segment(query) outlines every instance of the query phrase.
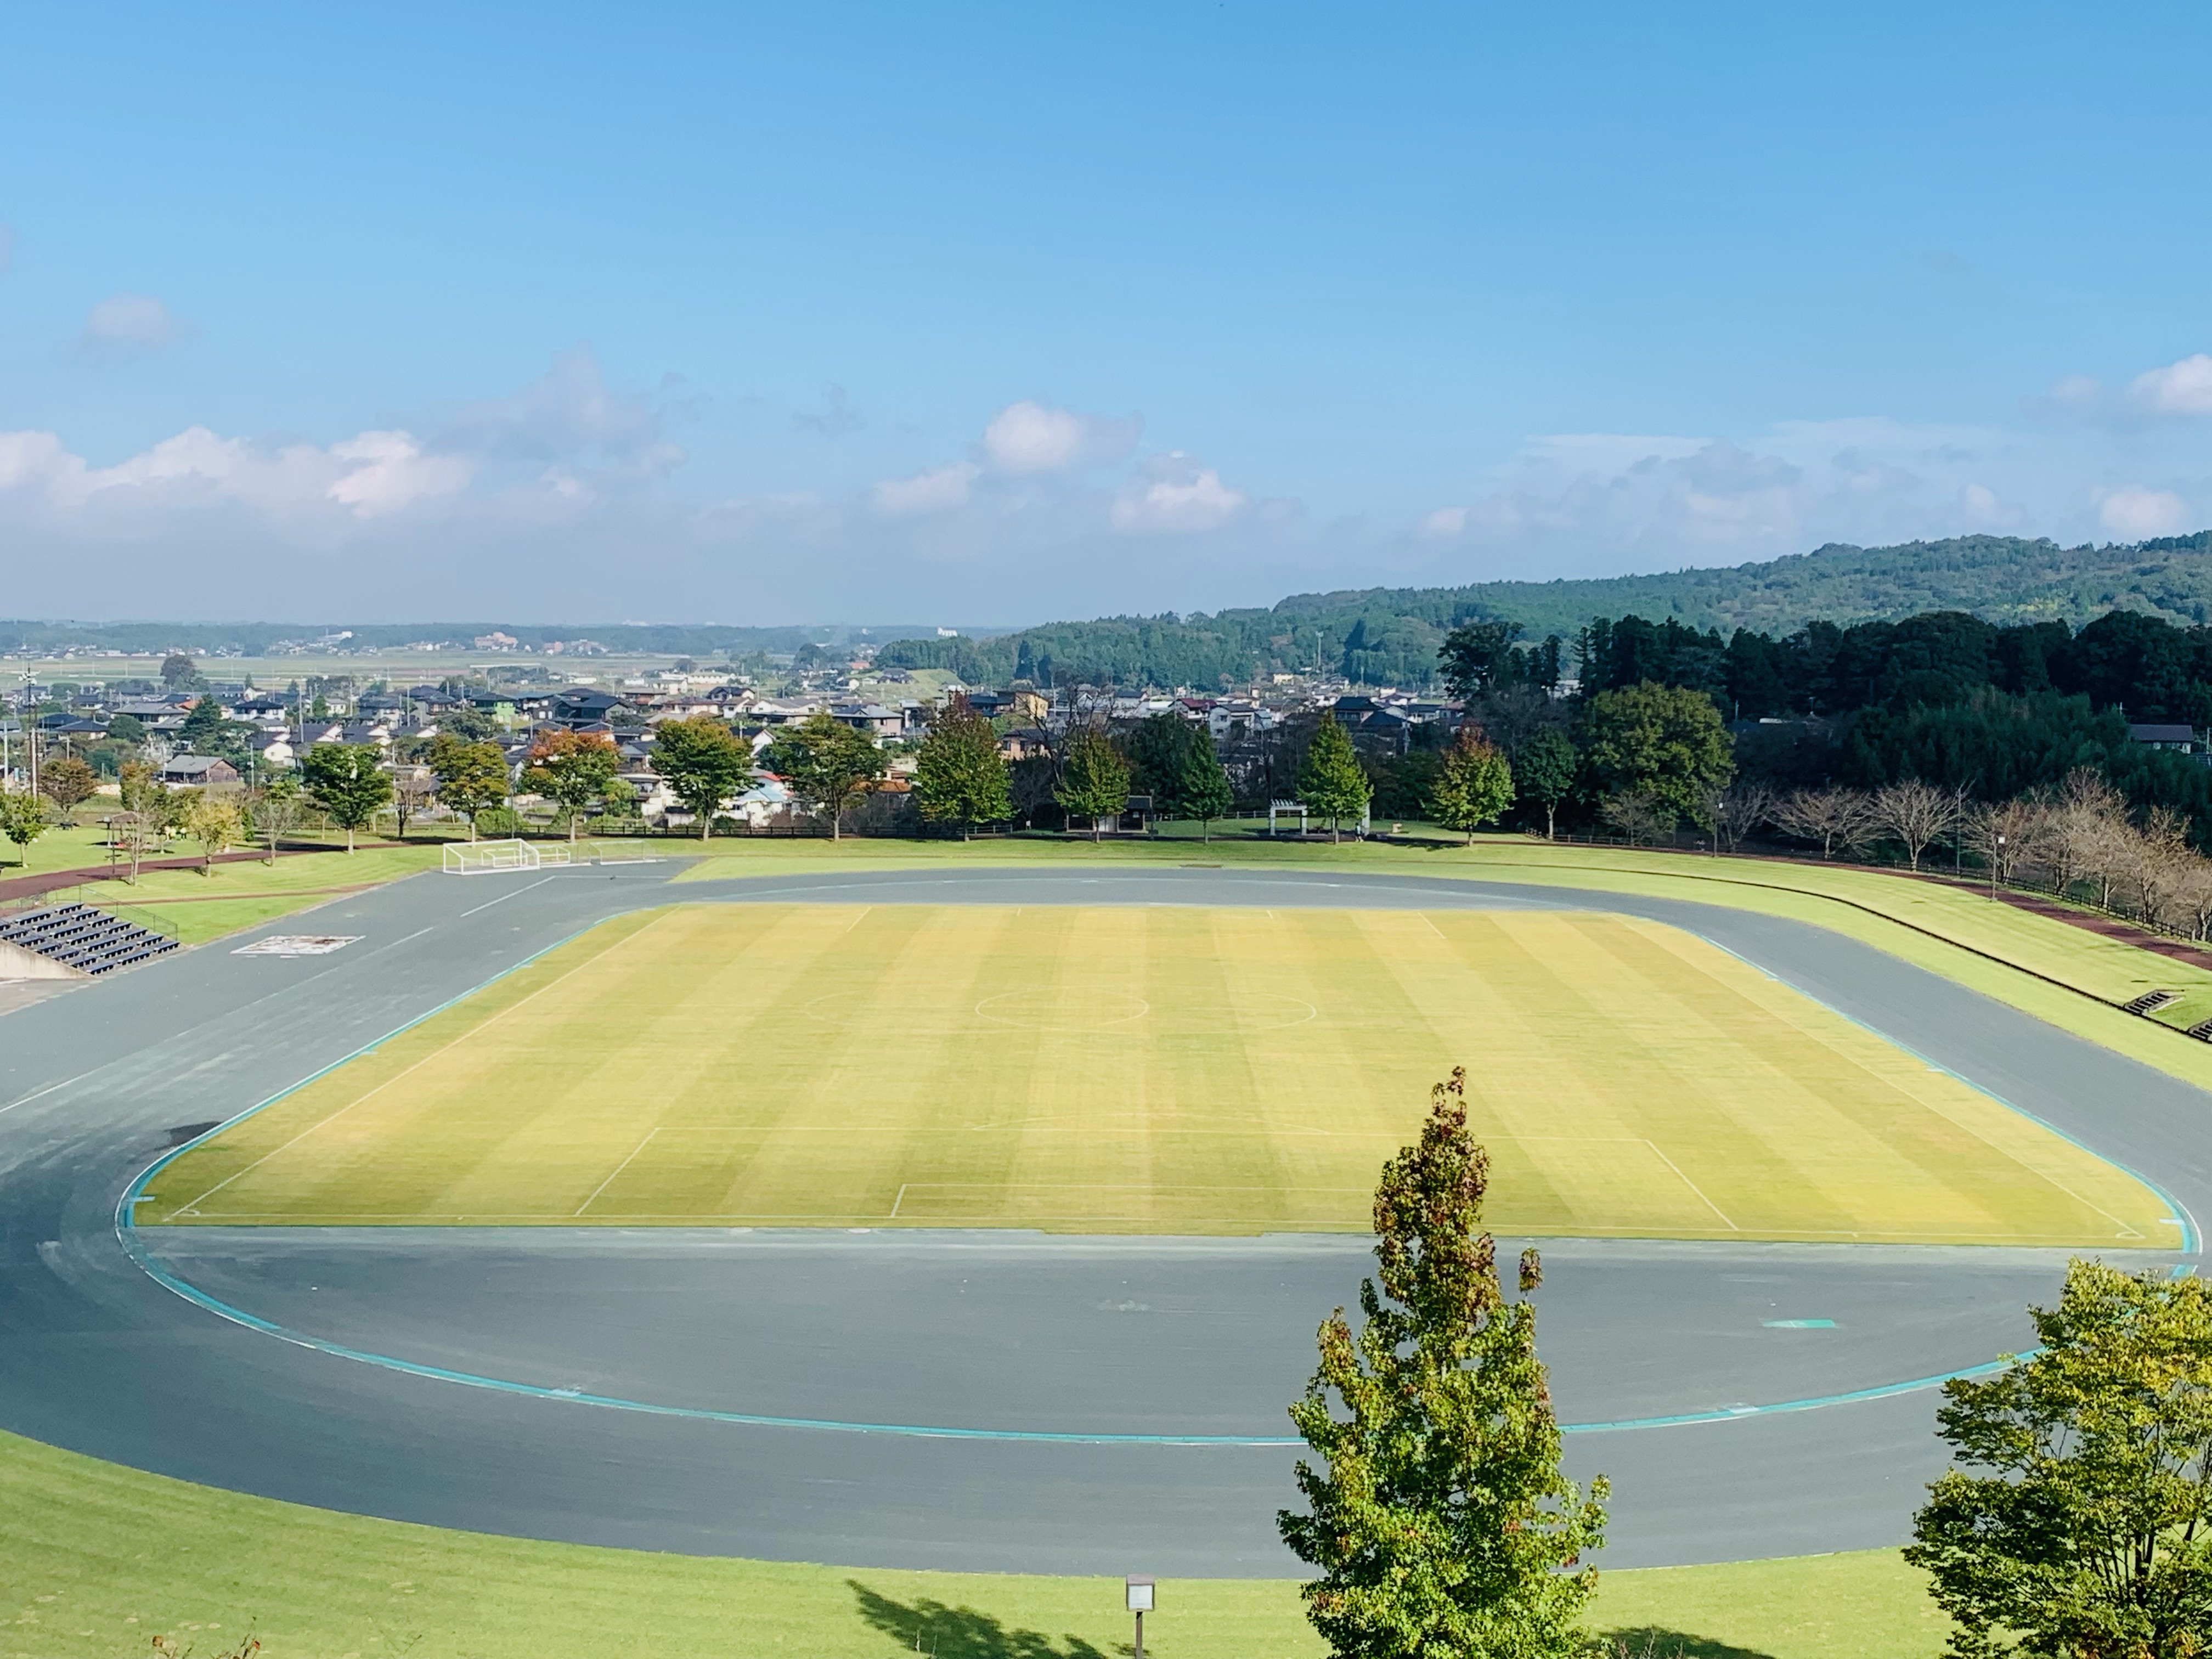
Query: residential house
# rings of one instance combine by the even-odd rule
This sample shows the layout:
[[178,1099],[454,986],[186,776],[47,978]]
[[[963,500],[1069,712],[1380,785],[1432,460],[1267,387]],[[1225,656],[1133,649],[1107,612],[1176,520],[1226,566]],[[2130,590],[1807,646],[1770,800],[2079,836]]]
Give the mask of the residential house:
[[155,775],[156,781],[172,788],[193,787],[218,789],[238,787],[241,776],[233,763],[219,757],[186,754],[174,756],[165,761]]

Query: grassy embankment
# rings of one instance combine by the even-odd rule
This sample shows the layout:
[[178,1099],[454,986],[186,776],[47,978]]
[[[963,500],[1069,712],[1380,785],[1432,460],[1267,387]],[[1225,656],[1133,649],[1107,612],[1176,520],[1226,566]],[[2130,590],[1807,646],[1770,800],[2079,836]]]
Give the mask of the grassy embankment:
[[[453,1532],[313,1510],[166,1480],[0,1434],[0,1655],[96,1659],[146,1652],[155,1632],[171,1632],[205,1654],[252,1631],[268,1658],[542,1659],[543,1655],[722,1656],[739,1659],[891,1659],[916,1651],[944,1659],[1094,1659],[1125,1650],[1129,1634],[1118,1583],[1109,1579],[896,1571],[640,1553]],[[1661,1634],[1655,1654],[1686,1659],[1934,1659],[1942,1632],[1917,1575],[1888,1551],[1725,1565],[1604,1574],[1592,1624],[1602,1631]],[[1167,1579],[1146,1644],[1163,1659],[1305,1659],[1325,1650],[1303,1621],[1294,1584],[1282,1580],[1178,1581]]]

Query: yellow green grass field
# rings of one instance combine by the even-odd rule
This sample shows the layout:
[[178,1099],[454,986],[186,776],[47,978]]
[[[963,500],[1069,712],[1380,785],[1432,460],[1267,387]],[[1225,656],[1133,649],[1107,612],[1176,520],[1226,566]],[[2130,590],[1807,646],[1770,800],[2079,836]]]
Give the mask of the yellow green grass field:
[[1364,1229],[1378,1166],[1416,1131],[1430,1085],[1456,1063],[1468,1066],[1472,1121],[1494,1159],[1490,1224],[1510,1233],[2136,1247],[2164,1243],[2165,1206],[2134,1179],[1724,952],[1672,927],[1586,913],[683,904],[609,922],[278,1102],[162,1170],[138,1216],[146,1223],[550,1223],[1018,1226],[1060,1231],[1212,1233]]

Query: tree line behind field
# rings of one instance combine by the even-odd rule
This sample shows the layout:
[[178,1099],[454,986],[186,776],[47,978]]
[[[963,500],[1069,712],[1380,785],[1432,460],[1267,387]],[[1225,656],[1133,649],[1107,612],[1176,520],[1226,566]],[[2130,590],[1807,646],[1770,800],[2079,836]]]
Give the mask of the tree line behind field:
[[892,638],[876,659],[884,667],[950,669],[971,683],[1000,684],[1016,678],[1054,684],[1215,689],[1256,683],[1276,672],[1339,674],[1355,684],[1424,688],[1437,681],[1437,651],[1447,632],[1470,621],[1517,621],[1532,638],[1572,638],[1595,615],[1672,617],[1684,628],[1729,638],[1741,629],[1782,640],[1816,619],[1893,622],[1933,611],[1966,611],[2000,623],[2083,623],[2116,607],[2195,628],[2212,621],[2212,532],[2119,546],[2063,548],[2047,540],[1977,536],[1875,549],[1837,545],[1758,564],[1594,580],[1481,583],[1452,587],[1358,590],[1294,595],[1268,607],[1058,622],[988,638]]

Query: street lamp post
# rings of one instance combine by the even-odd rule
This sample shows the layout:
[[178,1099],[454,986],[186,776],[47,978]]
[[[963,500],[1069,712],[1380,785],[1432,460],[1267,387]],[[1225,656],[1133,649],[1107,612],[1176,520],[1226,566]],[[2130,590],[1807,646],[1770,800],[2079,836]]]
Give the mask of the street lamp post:
[[1135,1617],[1135,1631],[1133,1659],[1144,1659],[1143,1632],[1145,1614],[1154,1607],[1155,1582],[1152,1577],[1129,1576],[1125,1580],[1126,1606]]
[[1999,866],[2001,862],[2006,839],[2002,832],[1995,834],[1993,850],[1990,866],[1990,895],[1993,901],[1996,899]]

